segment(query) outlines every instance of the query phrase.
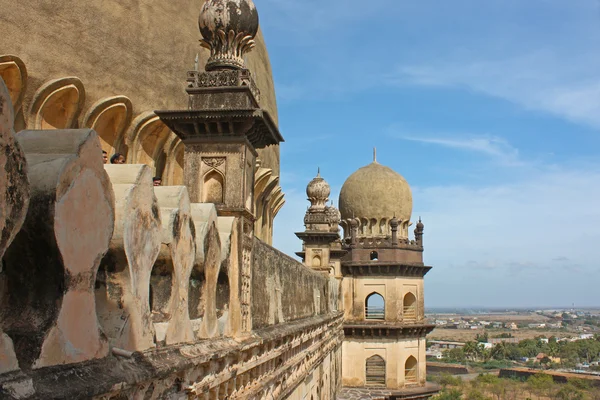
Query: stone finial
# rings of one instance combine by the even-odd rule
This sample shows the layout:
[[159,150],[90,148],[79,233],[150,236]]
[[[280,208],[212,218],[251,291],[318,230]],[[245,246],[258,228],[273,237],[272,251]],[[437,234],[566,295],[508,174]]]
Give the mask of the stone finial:
[[31,202],[23,228],[5,255],[5,286],[9,294],[6,306],[11,310],[4,320],[6,331],[19,333],[15,342],[16,347],[28,350],[17,354],[22,368],[39,368],[56,365],[69,364],[105,357],[108,353],[108,344],[98,324],[94,289],[98,267],[103,256],[107,252],[114,228],[114,193],[102,163],[99,137],[92,129],[73,130],[22,131],[16,136],[27,157],[29,180],[31,184]]
[[422,222],[421,217],[419,217],[419,221],[416,225],[416,227],[414,231],[415,238],[415,242],[420,246],[424,245],[423,244],[423,239],[424,225]]
[[399,222],[395,215],[394,216],[390,221],[390,224],[392,236],[391,238],[392,242],[392,246],[397,246],[398,244],[398,230]]
[[320,210],[324,210],[331,190],[329,185],[320,175],[320,169],[317,175],[314,179],[310,181],[306,188],[306,192],[308,199],[311,203],[309,210],[312,211]]
[[130,351],[142,351],[154,346],[154,331],[149,304],[149,292],[151,272],[161,247],[161,226],[160,213],[152,181],[152,169],[145,165],[113,165],[107,164],[105,169],[110,178],[115,196],[115,228],[108,252],[101,264],[98,281],[104,281],[104,285],[97,285],[96,298],[99,320],[112,345]]
[[245,69],[244,55],[250,51],[255,45],[254,38],[258,32],[259,24],[259,17],[255,6],[252,0],[206,0],[199,17],[199,26],[202,36],[201,45],[210,50],[211,54],[205,67],[207,71],[222,69]]
[[[27,176],[27,167],[24,154],[14,137],[14,110],[9,91],[0,77],[0,206],[0,262],[4,255],[5,251],[12,242],[24,223],[28,208],[30,193],[29,182]],[[18,369],[18,363],[14,351],[12,340],[0,328],[0,374]]]

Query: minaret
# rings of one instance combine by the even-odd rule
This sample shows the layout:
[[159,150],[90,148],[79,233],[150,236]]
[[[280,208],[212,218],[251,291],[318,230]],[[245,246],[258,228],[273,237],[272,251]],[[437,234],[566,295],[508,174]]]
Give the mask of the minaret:
[[254,235],[254,181],[257,150],[284,141],[270,114],[260,107],[260,94],[251,72],[245,66],[244,57],[254,46],[254,38],[259,29],[258,13],[252,0],[230,0],[224,8],[221,1],[206,1],[199,16],[199,25],[202,36],[201,45],[211,51],[204,71],[189,71],[187,77],[188,109],[176,111],[155,111],[161,119],[184,142],[184,182],[188,189],[191,201],[214,203],[220,216],[236,217],[238,243],[241,262],[232,273],[240,275],[241,321],[241,330],[248,333],[251,329],[250,302],[252,247]]
[[327,205],[330,192],[330,185],[321,177],[319,169],[318,174],[307,186],[306,193],[311,205],[306,212],[304,220],[306,231],[295,233],[303,242],[303,251],[295,253],[302,258],[305,265],[315,270],[333,275],[341,279],[341,259],[346,253],[342,248],[339,233],[340,214],[337,208],[332,205]]
[[344,386],[386,389],[395,397],[406,399],[425,399],[438,392],[438,387],[426,382],[425,336],[435,327],[424,320],[424,277],[431,268],[423,263],[423,223],[419,220],[415,230],[415,240],[409,240],[408,232],[412,210],[412,196],[409,185],[401,175],[378,162],[374,148],[372,163],[358,170],[348,178],[341,189],[339,202],[342,219],[341,223],[345,231],[343,249],[349,253],[341,261],[345,337],[342,349],[342,378]]

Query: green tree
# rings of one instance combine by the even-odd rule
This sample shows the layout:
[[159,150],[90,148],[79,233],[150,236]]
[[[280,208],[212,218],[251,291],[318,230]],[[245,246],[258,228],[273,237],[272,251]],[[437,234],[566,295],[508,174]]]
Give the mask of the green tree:
[[432,398],[434,400],[461,400],[462,398],[463,393],[461,390],[457,389],[443,389],[438,395]]
[[536,394],[537,397],[543,396],[547,396],[551,391],[554,385],[553,379],[550,375],[544,374],[536,374],[529,377],[527,381],[530,387],[532,392]]
[[444,373],[439,376],[435,378],[435,382],[436,382],[441,385],[444,389],[448,386],[461,386],[462,382],[463,381],[459,378],[447,373]]
[[560,400],[584,400],[584,395],[582,391],[578,389],[573,385],[568,382],[567,384],[561,385],[561,387],[554,396],[555,399]]
[[466,398],[466,400],[490,400],[490,398],[484,395],[485,394],[478,389],[474,388],[473,388],[467,393]]

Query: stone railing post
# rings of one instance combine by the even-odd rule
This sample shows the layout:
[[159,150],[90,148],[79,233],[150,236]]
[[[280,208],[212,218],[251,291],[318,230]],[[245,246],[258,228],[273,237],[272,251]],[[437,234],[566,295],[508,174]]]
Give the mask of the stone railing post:
[[108,344],[98,324],[94,291],[97,269],[107,249],[114,229],[114,198],[111,185],[103,166],[99,139],[93,129],[78,130],[20,131],[16,138],[26,154],[31,192],[30,205],[24,225],[5,255],[5,286],[9,294],[7,302],[2,305],[10,310],[5,323],[6,331],[13,337],[18,358],[22,368],[35,368],[74,363],[107,356]]
[[151,168],[145,165],[105,165],[105,169],[109,175],[115,195],[115,228],[108,252],[101,264],[100,273],[106,282],[96,290],[99,319],[104,330],[113,346],[131,351],[141,351],[154,346],[154,330],[149,303],[150,275],[161,247],[161,227],[160,212],[154,190]]
[[[5,252],[23,225],[28,210],[30,191],[24,154],[14,137],[14,111],[9,92],[1,77],[0,80],[0,264]],[[12,341],[2,330],[2,325],[0,322],[0,374],[15,370],[19,368]],[[1,299],[3,304],[6,299]]]
[[[185,342],[190,342],[194,340],[194,335],[189,315],[189,307],[188,303],[190,278],[196,254],[195,228],[192,220],[190,202],[187,189],[183,186],[154,187],[160,210],[162,226],[161,239],[163,245],[156,264],[162,265],[171,269],[171,282],[169,299],[162,309],[167,317],[167,321],[155,325],[158,340],[164,340],[167,345]],[[160,293],[153,293],[154,298],[159,297]]]

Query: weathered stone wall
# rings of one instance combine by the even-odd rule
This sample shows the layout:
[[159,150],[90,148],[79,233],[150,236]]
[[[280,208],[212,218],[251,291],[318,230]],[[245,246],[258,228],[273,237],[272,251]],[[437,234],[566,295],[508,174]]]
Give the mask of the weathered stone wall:
[[253,255],[254,259],[252,275],[252,316],[254,329],[332,312],[329,299],[332,294],[329,286],[332,279],[327,275],[313,271],[301,263],[297,261],[255,238]]
[[309,391],[318,398],[333,398],[339,385],[341,343],[343,338],[342,313],[330,312],[328,299],[329,277],[315,273],[256,239],[255,277],[260,284],[251,303],[274,302],[275,308],[257,308],[260,322],[249,332],[241,324],[240,298],[243,294],[239,282],[241,258],[236,217],[219,217],[213,204],[191,202],[185,186],[153,187],[151,169],[146,165],[103,165],[99,136],[91,129],[27,130],[14,134],[12,104],[8,90],[0,78],[0,182],[1,271],[0,284],[0,398],[19,399],[75,398],[110,399],[160,399],[203,398],[211,400],[281,398],[303,396]]

